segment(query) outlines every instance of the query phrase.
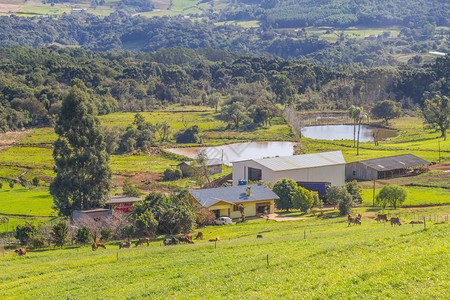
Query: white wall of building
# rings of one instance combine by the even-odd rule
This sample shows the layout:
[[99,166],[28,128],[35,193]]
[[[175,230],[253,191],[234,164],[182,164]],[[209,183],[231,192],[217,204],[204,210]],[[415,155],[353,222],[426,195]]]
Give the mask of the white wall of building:
[[262,170],[262,180],[266,183],[274,184],[279,180],[284,178],[296,181],[313,182],[330,182],[332,186],[343,186],[345,183],[345,164],[316,167],[302,169],[278,171],[276,172],[263,166],[256,162],[249,160],[250,161],[235,162],[232,169],[233,177],[233,185],[237,185],[239,179],[248,179],[248,167],[260,169]]

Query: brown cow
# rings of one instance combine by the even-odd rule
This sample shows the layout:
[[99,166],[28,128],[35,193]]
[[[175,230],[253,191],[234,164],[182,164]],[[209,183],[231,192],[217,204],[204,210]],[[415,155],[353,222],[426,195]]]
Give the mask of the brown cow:
[[123,242],[119,243],[119,249],[124,248],[130,248],[131,244],[131,242],[127,241],[128,242]]
[[199,238],[203,240],[203,232],[201,232],[199,231],[196,236],[195,239],[198,239]]
[[95,241],[92,245],[92,250],[94,251],[98,249],[98,247],[100,247],[106,249],[106,246],[102,243],[95,243]]
[[19,248],[21,249],[16,249],[14,252],[18,254],[18,256],[21,256],[26,255],[26,249],[24,248]]
[[386,223],[388,221],[387,216],[387,214],[378,214],[375,219],[377,222],[383,221],[383,219]]
[[399,218],[397,217],[394,218],[393,216],[390,220],[391,224],[391,226],[397,225],[400,226],[402,225]]
[[140,245],[144,245],[142,244],[147,243],[147,246],[149,246],[149,238],[143,238],[139,239],[136,243],[135,247],[139,246]]
[[188,234],[184,236],[189,240],[192,240],[192,236],[193,237],[191,233]]
[[216,237],[215,239],[211,239],[208,241],[213,242],[220,241],[220,237]]

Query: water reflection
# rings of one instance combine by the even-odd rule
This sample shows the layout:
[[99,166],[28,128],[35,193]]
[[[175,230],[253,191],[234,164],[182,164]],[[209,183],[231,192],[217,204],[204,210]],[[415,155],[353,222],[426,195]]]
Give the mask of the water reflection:
[[[325,125],[323,126],[311,126],[302,128],[302,132],[303,136],[314,139],[335,140],[353,140],[354,130],[354,125]],[[374,141],[374,135],[378,137],[378,140],[385,140],[388,138],[397,136],[396,130],[387,129],[374,127],[365,125],[361,125],[360,134],[360,142],[370,142]],[[358,127],[356,127],[356,135],[358,131]]]
[[250,159],[258,159],[266,157],[281,156],[289,156],[294,154],[294,143],[290,142],[248,142],[244,143],[237,143],[228,145],[212,147],[197,147],[175,148],[166,149],[167,151],[192,158],[196,158],[198,152],[205,148],[207,156],[210,159],[219,159],[228,164],[235,161]]

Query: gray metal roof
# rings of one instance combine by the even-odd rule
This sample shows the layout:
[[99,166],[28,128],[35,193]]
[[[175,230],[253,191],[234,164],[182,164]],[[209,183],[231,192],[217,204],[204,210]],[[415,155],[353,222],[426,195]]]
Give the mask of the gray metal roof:
[[134,197],[130,197],[121,195],[117,195],[115,196],[111,196],[109,201],[106,202],[106,204],[117,204],[124,203],[137,202],[144,201],[144,199]]
[[318,167],[334,165],[338,165],[345,164],[345,161],[341,151],[333,151],[331,152],[314,153],[308,154],[298,155],[257,159],[252,160],[274,171],[279,171],[300,169]]
[[389,171],[393,170],[426,165],[428,165],[431,163],[423,159],[412,154],[407,154],[403,155],[400,155],[388,157],[374,159],[356,162],[365,165],[369,167],[378,171]]
[[[193,190],[189,192],[203,207],[209,207],[221,201],[233,204],[256,201],[275,199],[279,199],[279,197],[266,186],[261,184],[257,184],[255,185],[247,185],[227,187],[220,188],[216,188]],[[251,188],[250,196],[247,196],[247,187]]]

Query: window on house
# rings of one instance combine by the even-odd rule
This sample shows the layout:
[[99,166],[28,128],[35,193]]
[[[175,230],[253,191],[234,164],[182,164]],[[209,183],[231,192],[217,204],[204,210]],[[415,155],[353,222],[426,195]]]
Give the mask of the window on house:
[[239,205],[233,205],[233,211],[239,211]]

